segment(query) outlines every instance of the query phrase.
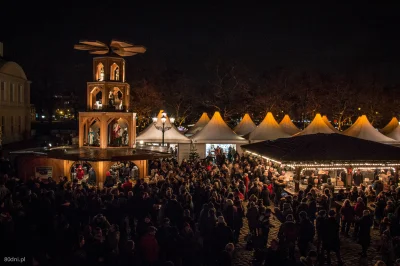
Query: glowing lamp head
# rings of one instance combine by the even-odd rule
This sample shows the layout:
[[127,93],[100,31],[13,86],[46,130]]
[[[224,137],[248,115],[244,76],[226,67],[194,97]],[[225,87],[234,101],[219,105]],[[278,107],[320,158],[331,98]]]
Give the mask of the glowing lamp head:
[[175,122],[175,118],[171,117],[170,118],[170,122],[173,124]]
[[157,117],[153,117],[152,119],[153,123],[157,123],[157,119],[158,121]]
[[138,142],[140,143],[138,144],[143,145],[144,143],[144,141],[142,140]]
[[164,112],[161,118],[161,122],[164,124],[166,121],[166,116],[164,114]]

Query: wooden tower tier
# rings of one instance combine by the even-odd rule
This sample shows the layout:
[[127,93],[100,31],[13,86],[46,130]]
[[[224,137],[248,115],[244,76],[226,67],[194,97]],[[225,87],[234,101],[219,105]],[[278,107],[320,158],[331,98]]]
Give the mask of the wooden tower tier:
[[113,112],[118,111],[122,111],[126,112],[130,111],[130,87],[128,83],[118,82],[99,81],[97,82],[87,82],[87,111],[109,111]]
[[134,148],[136,141],[136,113],[124,112],[79,112],[79,147],[95,147],[103,149],[108,148]]

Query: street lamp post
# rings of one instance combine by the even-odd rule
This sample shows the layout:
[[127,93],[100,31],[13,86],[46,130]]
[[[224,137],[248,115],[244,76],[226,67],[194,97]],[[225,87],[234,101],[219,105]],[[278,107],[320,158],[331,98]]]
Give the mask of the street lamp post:
[[164,136],[165,132],[171,129],[175,119],[171,117],[170,119],[169,117],[170,123],[166,125],[167,119],[166,113],[162,113],[161,121],[161,125],[157,124],[158,120],[158,118],[156,117],[153,118],[153,122],[155,127],[162,132],[162,146],[164,146]]

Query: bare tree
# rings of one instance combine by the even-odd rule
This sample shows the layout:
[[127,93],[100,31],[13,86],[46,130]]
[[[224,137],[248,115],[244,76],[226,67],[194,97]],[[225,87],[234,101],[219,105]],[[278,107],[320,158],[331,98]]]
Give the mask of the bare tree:
[[338,128],[340,131],[345,123],[351,121],[352,117],[354,117],[357,109],[356,105],[358,104],[357,95],[353,82],[345,77],[334,77],[326,81],[324,85],[325,91],[322,96],[324,100],[325,107],[327,107],[327,112],[333,119],[337,120]]
[[209,82],[213,92],[211,96],[206,98],[201,102],[203,106],[217,110],[221,112],[221,114],[226,122],[230,122],[233,117],[239,115],[244,111],[248,111],[250,109],[252,96],[251,95],[251,88],[244,75],[237,70],[238,67],[234,65],[229,65],[223,66],[222,64],[218,64],[215,69],[215,79]]
[[131,86],[131,105],[135,111],[137,115],[137,125],[140,131],[146,127],[147,125],[151,123],[151,119],[153,114],[159,111],[164,102],[161,93],[151,84],[146,80],[144,80],[135,86]]

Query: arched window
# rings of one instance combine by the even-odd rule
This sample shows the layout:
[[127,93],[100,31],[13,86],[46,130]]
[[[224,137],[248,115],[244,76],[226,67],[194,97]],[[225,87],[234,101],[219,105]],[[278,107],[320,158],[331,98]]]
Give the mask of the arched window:
[[118,118],[120,119],[115,119],[110,122],[108,126],[108,146],[111,147],[115,147],[128,146],[129,142],[128,130],[129,130],[127,121],[122,118]]
[[92,146],[99,147],[100,145],[100,123],[96,120],[94,120],[89,126],[87,138],[87,142],[86,142],[88,146]]
[[124,106],[123,105],[123,96],[124,98],[122,91],[117,87],[115,87],[111,90],[110,91],[108,96],[109,100],[109,104],[108,102],[109,107],[114,107],[116,111],[117,110],[123,110]]
[[110,79],[113,80],[119,81],[120,79],[120,66],[119,68],[118,64],[114,63],[111,65],[110,72]]
[[77,179],[79,181],[77,182],[85,181],[89,184],[91,185],[95,185],[96,183],[96,174],[90,163],[86,161],[77,161],[72,164],[72,165],[70,169],[71,176],[71,180]]
[[96,87],[91,91],[90,96],[91,97],[90,100],[91,100],[90,104],[90,108],[94,110],[100,110],[103,108],[102,95],[103,97],[102,89],[98,87]]
[[96,68],[96,80],[99,81],[104,81],[105,77],[104,69],[104,65],[101,63],[99,63]]

